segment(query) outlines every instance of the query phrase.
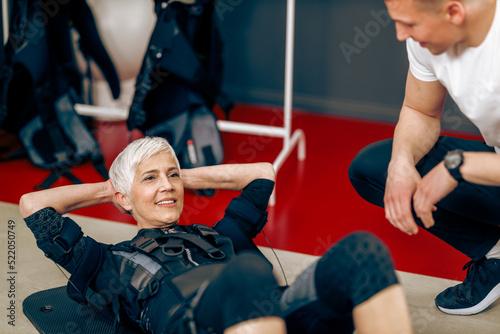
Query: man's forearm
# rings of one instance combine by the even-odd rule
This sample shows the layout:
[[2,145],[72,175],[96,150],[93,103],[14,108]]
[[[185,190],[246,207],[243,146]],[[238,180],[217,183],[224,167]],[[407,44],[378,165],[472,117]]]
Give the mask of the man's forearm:
[[460,168],[460,171],[464,179],[469,182],[483,185],[500,186],[500,155],[495,153],[479,152],[463,152],[464,159],[463,164]]
[[114,194],[112,190],[106,182],[73,185],[66,186],[39,191],[26,194],[21,197],[19,206],[21,214],[23,218],[27,217],[41,209],[48,207],[54,208],[58,213],[63,214],[77,209],[99,204],[110,202]]
[[228,164],[195,168],[191,169],[183,169],[181,173],[183,182],[185,188],[194,189],[218,189],[241,190],[253,180],[261,178],[275,180],[275,172],[273,166],[269,163],[252,163],[250,164]]
[[391,161],[396,161],[402,159],[409,161],[412,165],[416,165],[421,158],[425,156],[435,144],[440,134],[441,129],[440,122],[440,118],[427,115],[407,107],[403,107],[400,116],[400,118],[396,127],[394,137],[392,155]]

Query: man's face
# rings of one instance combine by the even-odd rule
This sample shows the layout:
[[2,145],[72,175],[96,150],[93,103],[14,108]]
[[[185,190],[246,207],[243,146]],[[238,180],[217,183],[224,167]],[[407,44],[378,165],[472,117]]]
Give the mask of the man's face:
[[140,163],[135,173],[134,180],[131,189],[131,195],[129,199],[133,214],[140,228],[161,228],[175,225],[179,219],[183,208],[184,190],[183,183],[180,177],[180,172],[172,155],[164,152],[155,155],[147,159]]
[[440,8],[431,8],[420,3],[419,0],[386,0],[385,2],[390,16],[395,22],[397,40],[402,41],[411,38],[420,43],[421,46],[427,48],[432,54],[437,55],[447,51],[447,50],[460,41],[460,37],[459,32],[456,26],[450,22],[449,17],[444,5]]

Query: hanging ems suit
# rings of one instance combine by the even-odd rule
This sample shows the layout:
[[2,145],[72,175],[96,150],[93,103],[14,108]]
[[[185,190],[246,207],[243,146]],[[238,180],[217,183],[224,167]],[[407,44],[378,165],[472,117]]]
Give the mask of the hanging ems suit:
[[136,83],[135,93],[127,121],[128,130],[137,128],[147,135],[164,137],[169,141],[177,154],[183,168],[188,168],[219,164],[223,161],[224,153],[219,131],[216,124],[216,118],[212,111],[214,105],[218,104],[227,116],[234,105],[221,90],[222,80],[222,42],[217,22],[215,8],[216,2],[209,0],[193,0],[175,1],[155,0],[155,9],[157,20]]
[[0,128],[18,135],[30,159],[36,166],[53,170],[48,178],[37,187],[48,188],[61,176],[68,177],[73,183],[82,183],[70,172],[71,168],[91,159],[98,172],[107,180],[108,175],[98,143],[93,137],[88,124],[74,111],[75,103],[86,103],[83,99],[84,93],[83,76],[77,67],[71,34],[73,27],[79,32],[79,47],[88,60],[93,59],[102,71],[109,85],[114,98],[120,95],[119,78],[115,68],[100,39],[92,13],[85,0],[72,0],[61,3],[48,0],[21,0],[13,2],[9,32],[9,39],[5,49],[5,62],[0,81]]

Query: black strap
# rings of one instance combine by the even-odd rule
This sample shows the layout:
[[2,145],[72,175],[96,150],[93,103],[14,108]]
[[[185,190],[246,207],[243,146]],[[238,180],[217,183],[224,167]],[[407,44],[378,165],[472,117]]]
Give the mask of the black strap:
[[143,252],[148,254],[152,252],[157,249],[159,245],[153,237],[144,236],[141,236],[134,238],[130,244],[130,248],[137,249]]
[[169,238],[165,244],[160,247],[163,254],[167,256],[176,256],[181,254],[184,252],[185,248],[183,244],[185,240],[174,238]]
[[57,171],[52,171],[39,185],[35,185],[34,188],[34,190],[42,190],[50,188],[61,176],[59,172]]
[[167,272],[162,268],[161,267],[148,284],[148,285],[139,291],[137,296],[137,300],[141,303],[145,300],[146,300],[150,297],[153,296],[159,291],[161,279],[169,273]]
[[37,190],[49,189],[57,180],[63,176],[67,178],[74,184],[82,184],[83,182],[72,173],[70,168],[68,167],[64,167],[60,168],[55,168],[47,177],[44,181],[38,185],[35,186],[34,189]]
[[51,240],[44,241],[39,244],[40,248],[44,251],[45,255],[53,260],[57,263],[67,254],[72,250],[76,242],[82,237],[83,233],[79,225],[70,220],[65,220],[63,224],[61,232],[55,237]]
[[194,231],[199,235],[206,239],[211,240],[215,243],[216,246],[219,246],[223,244],[226,237],[221,235],[215,230],[214,229],[202,224],[193,224],[189,226],[192,228],[193,232]]
[[166,238],[177,238],[182,239],[188,241],[192,243],[202,250],[210,257],[217,260],[221,260],[225,258],[225,254],[219,249],[213,246],[205,240],[195,235],[187,233],[171,233],[166,235],[158,237],[156,240],[161,243],[162,240]]
[[213,229],[205,225],[201,224],[192,224],[191,227],[195,232],[201,236],[205,237],[209,237],[209,236],[214,238],[220,235]]
[[52,92],[50,88],[50,82],[46,82],[42,87],[35,89],[36,98],[39,108],[39,115],[44,127],[47,131],[50,142],[54,150],[53,157],[57,165],[69,160],[67,149],[65,145],[66,142],[65,137],[59,123],[54,106],[54,100]]
[[[134,97],[130,107],[129,114],[127,121],[127,127],[130,131],[143,125],[146,120],[146,113],[143,109],[143,105],[146,97],[149,91],[154,88],[154,85],[158,84],[157,80],[153,75],[157,69],[157,66],[162,56],[163,49],[171,46],[171,39],[174,35],[176,27],[172,24],[172,20],[167,18],[168,11],[162,10],[157,10],[157,21],[150,39],[149,45],[146,53],[138,76],[136,80]],[[168,76],[170,73],[162,73],[162,76]]]
[[71,19],[74,26],[79,31],[80,35],[79,45],[82,52],[90,56],[99,67],[105,78],[109,86],[111,92],[114,99],[117,99],[120,95],[121,90],[120,85],[120,79],[113,62],[103,44],[100,37],[95,20],[87,1],[68,1],[72,11]]
[[[68,156],[68,152],[65,146],[66,141],[62,130],[59,125],[59,122],[55,119],[46,122],[45,117],[41,117],[43,122],[45,123],[44,126],[49,134],[54,150],[53,156],[58,164],[63,163],[70,160],[70,157]],[[41,112],[41,116],[45,115],[45,112]]]

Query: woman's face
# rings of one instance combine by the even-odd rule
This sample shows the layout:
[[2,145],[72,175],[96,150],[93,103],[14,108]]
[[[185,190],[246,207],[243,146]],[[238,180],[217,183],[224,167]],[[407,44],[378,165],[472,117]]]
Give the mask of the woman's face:
[[180,177],[180,172],[172,155],[166,152],[162,152],[151,157],[139,164],[136,171],[131,189],[131,196],[128,198],[132,213],[138,224],[139,228],[161,228],[175,225],[179,219],[183,208],[184,190],[183,183]]

